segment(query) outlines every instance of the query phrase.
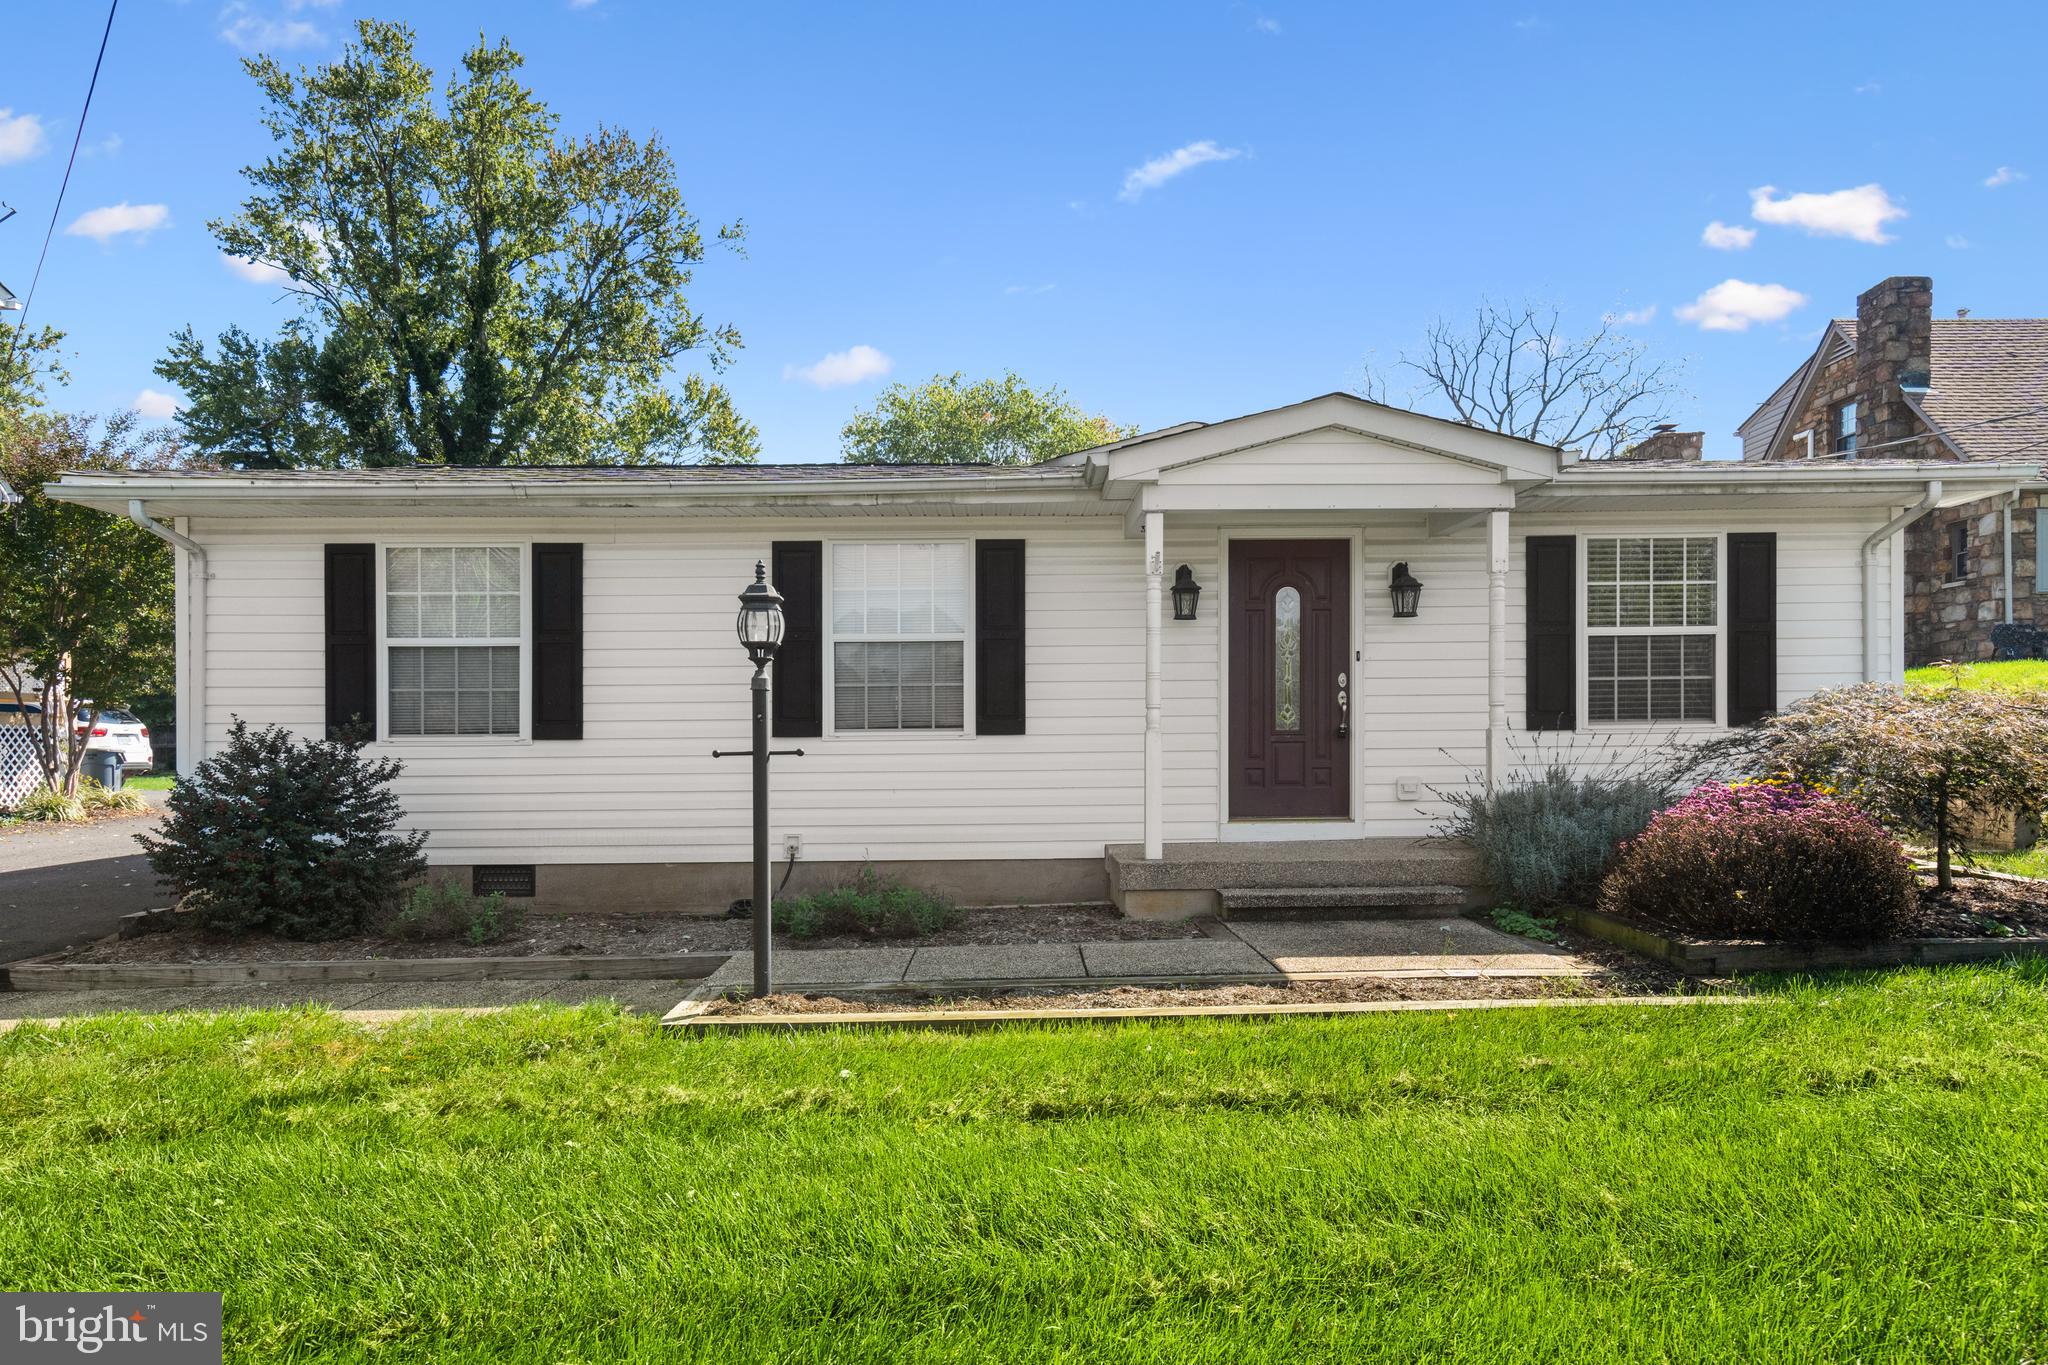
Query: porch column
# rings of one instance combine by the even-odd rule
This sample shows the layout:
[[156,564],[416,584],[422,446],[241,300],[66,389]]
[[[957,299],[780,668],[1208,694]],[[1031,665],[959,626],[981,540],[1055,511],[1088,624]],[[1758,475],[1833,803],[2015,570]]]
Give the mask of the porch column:
[[1144,534],[1146,578],[1143,854],[1147,860],[1163,858],[1163,739],[1161,731],[1161,705],[1163,646],[1162,608],[1163,602],[1163,512],[1147,512],[1144,517]]
[[1507,584],[1509,565],[1509,512],[1495,509],[1487,513],[1488,579],[1488,656],[1487,691],[1488,703],[1486,773],[1487,790],[1492,793],[1507,773],[1508,718],[1506,665],[1507,649]]

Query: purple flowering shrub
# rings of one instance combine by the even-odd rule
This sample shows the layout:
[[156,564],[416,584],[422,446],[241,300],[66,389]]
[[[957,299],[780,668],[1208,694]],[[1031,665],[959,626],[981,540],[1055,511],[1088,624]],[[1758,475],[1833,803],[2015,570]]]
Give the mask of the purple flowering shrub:
[[1792,781],[1704,785],[1653,818],[1644,833],[1626,843],[1601,888],[1600,909],[1625,919],[1669,925],[1706,938],[1747,938],[1801,942],[1866,943],[1898,936],[1914,906],[1915,879],[1902,847],[1873,818],[1826,791]]

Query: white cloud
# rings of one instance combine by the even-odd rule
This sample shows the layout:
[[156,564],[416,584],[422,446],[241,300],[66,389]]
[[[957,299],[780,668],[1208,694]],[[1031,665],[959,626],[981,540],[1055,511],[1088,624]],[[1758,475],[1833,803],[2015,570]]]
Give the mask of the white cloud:
[[1260,14],[1253,19],[1252,26],[1256,31],[1270,35],[1278,35],[1282,30],[1280,23],[1276,20],[1268,16]]
[[0,107],[0,165],[28,160],[42,153],[46,148],[46,131],[39,116],[29,113],[15,115],[9,107]]
[[1999,188],[2028,178],[2026,173],[2007,166],[2001,165],[1981,183],[1987,188]]
[[171,225],[167,206],[160,204],[134,205],[124,201],[119,204],[89,210],[65,228],[66,235],[91,237],[104,245],[117,236],[130,235],[142,240],[155,231]]
[[1762,223],[1801,227],[1813,236],[1842,236],[1878,245],[1894,240],[1883,231],[1884,223],[1907,216],[1907,211],[1893,202],[1880,184],[1873,183],[1828,193],[1796,193],[1777,199],[1775,186],[1764,186],[1751,191],[1753,218]]
[[1118,198],[1127,202],[1135,201],[1147,191],[1157,188],[1168,181],[1201,164],[1236,159],[1244,154],[1242,149],[1221,147],[1212,140],[1205,139],[1185,145],[1171,152],[1148,161],[1126,174]]
[[894,367],[891,358],[874,347],[862,344],[843,351],[830,353],[810,366],[784,366],[784,380],[797,379],[821,389],[847,386],[886,375]]
[[1757,235],[1757,230],[1739,225],[1730,225],[1716,220],[1709,223],[1702,233],[1701,240],[1704,245],[1715,249],[1732,251],[1746,249],[1752,245]]
[[282,268],[271,263],[222,252],[220,257],[224,265],[239,278],[252,283],[275,286],[287,286],[293,281],[291,275]]
[[283,14],[273,15],[257,12],[247,0],[233,0],[219,11],[219,37],[244,52],[286,50],[317,45],[326,40],[326,34],[316,24],[304,19],[285,17],[311,7],[324,7],[334,0],[287,0]]
[[1693,303],[1680,306],[1674,314],[1682,320],[1695,323],[1704,330],[1723,331],[1746,331],[1753,323],[1777,321],[1808,302],[1806,295],[1779,284],[1757,284],[1731,278],[1705,291]]
[[158,421],[167,420],[174,416],[178,409],[178,401],[174,396],[149,388],[143,388],[132,401],[131,406],[138,415],[145,419]]
[[1968,238],[1961,234],[1950,234],[1945,237],[1944,242],[1947,247],[1958,250],[1969,249],[1972,245]]
[[1646,324],[1654,319],[1658,310],[1656,304],[1650,304],[1639,309],[1629,310],[1608,314],[1606,320],[1614,325],[1627,326]]

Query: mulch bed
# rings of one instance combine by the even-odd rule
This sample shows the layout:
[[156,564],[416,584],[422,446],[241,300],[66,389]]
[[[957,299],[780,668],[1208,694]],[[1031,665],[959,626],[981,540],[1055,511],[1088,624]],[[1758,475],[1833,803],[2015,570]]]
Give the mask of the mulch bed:
[[[79,963],[182,963],[594,955],[629,956],[745,951],[751,946],[747,921],[678,913],[530,915],[514,937],[477,946],[458,940],[407,941],[376,934],[313,942],[263,936],[244,938],[211,937],[189,927],[127,940],[104,939],[59,959]],[[1046,944],[1202,937],[1202,928],[1190,923],[1128,920],[1109,905],[972,908],[954,928],[916,938],[895,940],[844,934],[797,940],[778,934],[777,945],[790,948],[857,948],[903,943],[921,946]]]
[[2048,881],[1956,875],[1951,891],[1943,893],[1928,882],[1922,884],[1917,911],[1905,936],[1931,938],[1971,938],[2003,935],[2000,930],[2015,936],[2048,935]]

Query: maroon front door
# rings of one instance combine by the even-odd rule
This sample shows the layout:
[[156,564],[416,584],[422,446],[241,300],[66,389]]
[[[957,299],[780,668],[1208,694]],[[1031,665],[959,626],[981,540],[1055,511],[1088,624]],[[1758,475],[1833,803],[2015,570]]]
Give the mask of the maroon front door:
[[1232,540],[1229,577],[1230,816],[1234,818],[1344,818],[1350,815],[1348,713],[1345,704],[1354,667],[1349,641],[1349,543],[1341,540]]

